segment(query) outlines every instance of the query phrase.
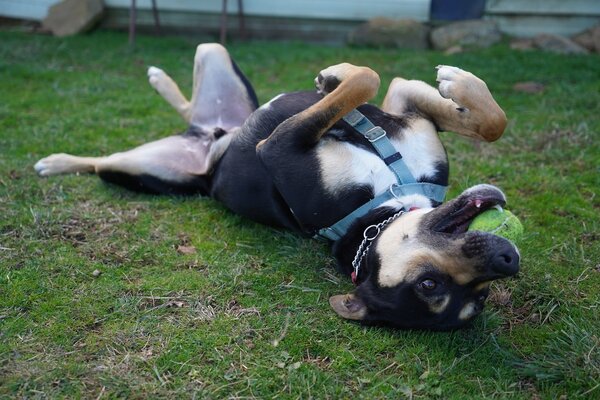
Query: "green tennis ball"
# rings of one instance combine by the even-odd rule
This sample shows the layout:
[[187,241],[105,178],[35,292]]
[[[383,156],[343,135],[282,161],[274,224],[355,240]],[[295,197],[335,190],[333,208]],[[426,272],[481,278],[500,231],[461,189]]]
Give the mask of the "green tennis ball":
[[508,210],[500,210],[496,208],[492,208],[483,212],[472,221],[468,229],[470,231],[481,231],[491,233],[506,238],[516,244],[521,238],[523,234],[523,226],[517,217]]

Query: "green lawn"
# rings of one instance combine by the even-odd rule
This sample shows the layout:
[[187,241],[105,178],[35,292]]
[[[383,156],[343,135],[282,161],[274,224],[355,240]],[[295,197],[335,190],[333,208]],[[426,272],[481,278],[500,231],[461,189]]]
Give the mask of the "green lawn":
[[[487,308],[470,329],[449,333],[416,332],[364,327],[339,319],[328,305],[327,297],[352,290],[350,280],[336,273],[326,245],[252,223],[232,214],[211,199],[156,197],[131,193],[84,175],[39,179],[31,168],[38,159],[56,151],[95,156],[118,151],[186,129],[180,118],[147,84],[146,67],[153,64],[166,70],[189,95],[195,42],[191,39],[140,37],[136,51],[129,50],[126,35],[105,32],[65,39],[0,31],[0,397],[13,398],[175,398],[274,398],[598,398],[600,394],[600,192],[600,57],[511,51],[505,44],[485,50],[449,56],[436,52],[334,48],[293,43],[233,44],[229,50],[255,86],[262,103],[282,91],[311,88],[313,78],[321,68],[343,61],[370,66],[381,74],[383,88],[397,75],[434,82],[434,67],[439,64],[456,65],[482,76],[511,120],[503,138],[492,144],[475,143],[451,133],[442,134],[451,162],[451,196],[476,183],[494,183],[509,196],[509,208],[521,218],[527,232],[521,244],[522,268],[518,278],[495,284]],[[546,85],[543,93],[529,94],[514,91],[514,83],[535,80]],[[195,246],[196,254],[180,254],[179,245]]]

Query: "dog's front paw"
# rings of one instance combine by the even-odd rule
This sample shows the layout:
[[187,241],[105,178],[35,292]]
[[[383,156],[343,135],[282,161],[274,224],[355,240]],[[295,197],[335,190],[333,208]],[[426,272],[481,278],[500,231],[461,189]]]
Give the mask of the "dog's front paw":
[[348,63],[341,63],[322,70],[315,79],[315,83],[318,93],[325,95],[334,91],[339,85],[350,73],[356,67]]
[[489,90],[483,81],[471,73],[456,67],[450,66],[440,65],[436,67],[437,71],[438,92],[445,98],[453,100],[459,106],[458,111],[468,111],[468,107],[482,98],[491,97]]

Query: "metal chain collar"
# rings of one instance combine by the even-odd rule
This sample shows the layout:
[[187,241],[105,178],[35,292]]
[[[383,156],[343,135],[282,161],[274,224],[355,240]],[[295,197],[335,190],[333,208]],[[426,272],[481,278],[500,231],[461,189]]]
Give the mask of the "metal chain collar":
[[378,237],[381,232],[381,230],[400,216],[406,212],[403,209],[380,223],[368,226],[363,233],[363,239],[352,262],[353,269],[352,278],[353,283],[357,284],[358,275],[362,261],[367,254],[374,240]]

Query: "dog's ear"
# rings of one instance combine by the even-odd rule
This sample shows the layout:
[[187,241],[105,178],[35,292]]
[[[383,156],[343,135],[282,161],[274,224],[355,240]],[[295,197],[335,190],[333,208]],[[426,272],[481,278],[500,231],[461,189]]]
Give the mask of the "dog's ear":
[[359,297],[351,293],[349,294],[332,296],[329,300],[331,306],[337,314],[346,319],[355,320],[363,320],[367,314],[367,308],[363,301]]

